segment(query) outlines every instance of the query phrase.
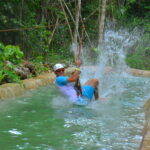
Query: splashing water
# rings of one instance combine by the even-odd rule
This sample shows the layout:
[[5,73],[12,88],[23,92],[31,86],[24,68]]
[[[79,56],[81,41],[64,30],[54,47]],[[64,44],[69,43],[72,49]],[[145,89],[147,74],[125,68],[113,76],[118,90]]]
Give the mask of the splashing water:
[[125,62],[125,56],[127,52],[127,50],[133,46],[138,39],[137,33],[136,35],[132,34],[127,31],[123,31],[123,30],[117,32],[112,30],[106,30],[104,37],[104,44],[103,48],[102,53],[99,58],[98,62],[100,63],[98,64],[103,64],[105,66],[109,66],[114,67],[117,72],[117,73],[124,72],[127,68],[127,66]]
[[[128,67],[125,62],[126,54],[139,39],[139,35],[140,33],[136,30],[132,32],[134,33],[130,33],[126,30],[120,30],[116,31],[112,30],[106,30],[105,32],[103,44],[102,46],[98,46],[98,51],[99,55],[97,58],[97,62],[94,64],[92,64],[92,67],[82,67],[83,71],[81,75],[82,83],[85,83],[86,80],[92,78],[96,78],[100,80],[100,90],[102,95],[106,96],[115,93],[119,96],[124,89],[122,82],[123,78],[125,78],[129,76],[126,72],[126,71]],[[86,49],[88,48],[84,48],[82,52],[82,59],[85,65],[89,60],[89,50]],[[112,68],[114,72],[109,75],[110,76],[106,75],[105,71],[108,66]],[[93,55],[91,58],[92,59]]]

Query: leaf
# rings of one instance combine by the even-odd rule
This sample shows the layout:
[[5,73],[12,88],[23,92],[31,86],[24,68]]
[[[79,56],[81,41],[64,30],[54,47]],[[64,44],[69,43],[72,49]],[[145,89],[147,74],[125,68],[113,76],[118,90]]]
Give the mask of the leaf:
[[11,64],[6,64],[6,68],[7,67],[11,69],[13,69],[13,65]]
[[0,82],[4,79],[6,75],[5,75],[3,71],[0,71]]
[[7,45],[4,50],[4,55],[6,60],[8,60],[15,64],[18,64],[22,61],[23,53],[20,49],[19,46]]
[[98,52],[98,50],[99,49],[95,48],[90,49],[95,52]]
[[3,51],[5,47],[1,42],[0,44],[0,50],[2,50]]

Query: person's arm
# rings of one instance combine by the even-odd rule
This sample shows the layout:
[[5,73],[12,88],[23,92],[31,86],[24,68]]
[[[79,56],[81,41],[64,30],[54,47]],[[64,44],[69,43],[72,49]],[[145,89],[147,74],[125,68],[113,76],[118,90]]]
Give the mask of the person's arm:
[[76,82],[76,81],[79,77],[80,71],[79,70],[75,70],[73,74],[68,78],[68,82]]
[[81,63],[80,59],[79,61],[78,59],[75,63],[77,67],[80,67]]
[[75,63],[77,67],[76,69],[75,67],[75,70],[72,75],[68,78],[68,82],[76,82],[79,77],[80,71],[79,66],[80,68],[81,63],[80,60],[77,60]]

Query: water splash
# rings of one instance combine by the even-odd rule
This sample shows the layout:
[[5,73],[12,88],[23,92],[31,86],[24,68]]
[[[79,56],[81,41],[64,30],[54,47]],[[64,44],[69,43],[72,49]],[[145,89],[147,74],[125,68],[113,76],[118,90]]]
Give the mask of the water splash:
[[[83,70],[81,76],[82,80],[82,84],[86,82],[86,80],[90,79],[91,78],[96,78],[100,80],[100,91],[103,97],[104,96],[110,95],[113,97],[112,95],[119,97],[124,90],[124,86],[122,83],[123,77],[125,78],[130,75],[126,72],[126,71],[128,67],[125,61],[126,55],[132,48],[136,43],[139,39],[140,32],[136,32],[138,31],[136,29],[132,31],[132,33],[127,30],[123,30],[121,29],[117,31],[108,29],[105,31],[103,44],[102,46],[98,46],[97,51],[97,55],[99,56],[94,56],[94,52],[90,52],[90,51],[86,46],[82,51],[82,60],[84,64],[84,66],[87,64],[93,65],[90,69],[89,67],[83,67],[82,70]],[[108,66],[112,68],[114,72],[108,75],[106,73],[106,69]],[[88,62],[92,62],[93,56],[97,59],[95,63],[91,63],[91,64]]]
[[114,68],[117,73],[121,73],[125,71],[127,68],[127,66],[125,62],[125,58],[128,50],[134,45],[139,38],[140,37],[136,35],[138,34],[134,34],[130,33],[126,30],[112,31],[114,30],[106,30],[105,34],[104,35],[104,41],[103,48],[101,50],[101,54],[99,55],[98,64],[103,64],[105,66],[110,66]]

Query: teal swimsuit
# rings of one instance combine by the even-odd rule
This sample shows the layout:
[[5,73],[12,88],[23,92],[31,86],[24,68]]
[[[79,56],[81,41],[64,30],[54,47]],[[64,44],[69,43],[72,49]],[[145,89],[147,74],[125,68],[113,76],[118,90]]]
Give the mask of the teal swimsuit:
[[69,83],[68,81],[68,77],[66,76],[58,76],[57,78],[56,76],[55,83],[61,92],[68,97],[69,97],[69,100],[74,103],[80,105],[85,105],[89,103],[92,99],[94,94],[94,88],[90,85],[86,85],[82,86],[82,96],[77,96],[76,90],[75,89],[73,83]]

